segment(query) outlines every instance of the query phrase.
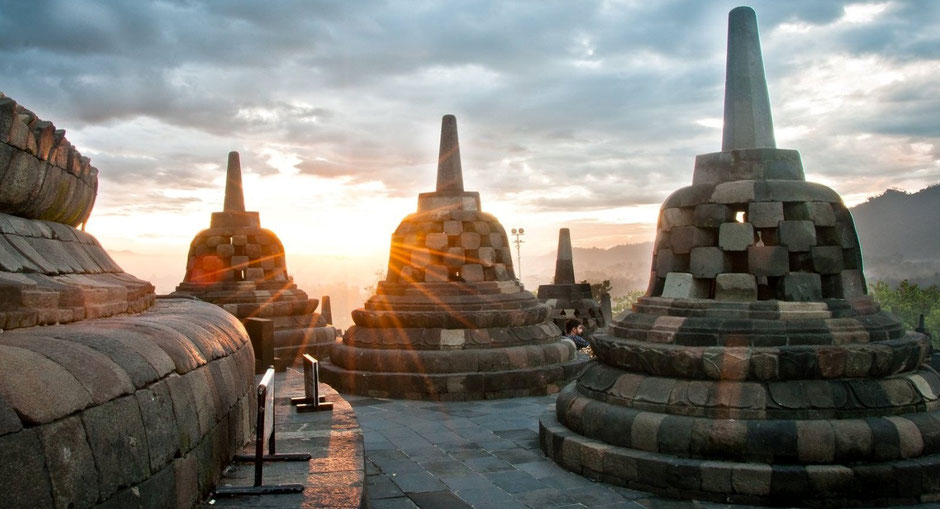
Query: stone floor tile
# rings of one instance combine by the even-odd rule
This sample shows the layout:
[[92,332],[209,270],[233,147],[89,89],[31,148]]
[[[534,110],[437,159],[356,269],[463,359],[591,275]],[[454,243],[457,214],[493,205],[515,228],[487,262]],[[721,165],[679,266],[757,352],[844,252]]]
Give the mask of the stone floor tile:
[[453,493],[449,491],[438,491],[436,492],[431,492],[415,493],[409,494],[409,498],[421,509],[469,509],[472,507],[459,498]]
[[530,507],[536,508],[555,507],[574,504],[576,502],[559,490],[554,488],[544,488],[542,489],[526,491],[514,494],[515,498]]
[[422,470],[422,471],[390,476],[391,480],[405,493],[410,493],[434,491],[446,490],[447,488],[442,482],[431,474]]
[[624,498],[618,493],[609,488],[607,484],[597,483],[594,485],[582,488],[564,490],[565,495],[579,503],[591,507],[599,505],[623,502]]
[[511,464],[516,465],[535,462],[544,462],[549,460],[546,457],[540,454],[536,454],[530,451],[518,447],[513,449],[499,450],[493,452],[493,455]]
[[503,490],[491,484],[487,487],[483,488],[457,490],[456,494],[462,499],[472,506],[476,507],[487,504],[497,504],[500,502],[512,502],[516,500],[509,494]]
[[535,462],[520,464],[514,467],[518,469],[526,472],[538,479],[543,479],[549,477],[556,476],[566,472],[566,471],[553,462],[549,461],[544,461],[540,462]]
[[419,507],[410,499],[406,497],[401,497],[397,498],[379,499],[374,500],[369,499],[369,509],[415,509]]
[[398,486],[388,477],[384,475],[370,476],[367,485],[366,495],[368,500],[391,498],[404,496],[404,494]]
[[484,473],[512,470],[516,470],[516,467],[509,463],[497,457],[491,456],[483,456],[485,457],[469,458],[462,461],[475,472]]
[[494,484],[508,492],[513,494],[527,491],[531,491],[551,487],[543,482],[522,471],[513,471],[497,472],[485,474],[486,477],[492,480]]

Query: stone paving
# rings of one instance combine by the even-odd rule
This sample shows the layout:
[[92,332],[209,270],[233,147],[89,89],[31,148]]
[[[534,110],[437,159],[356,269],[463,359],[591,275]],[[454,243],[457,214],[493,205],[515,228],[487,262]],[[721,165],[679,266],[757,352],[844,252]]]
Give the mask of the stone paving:
[[[591,480],[564,470],[542,454],[538,445],[538,418],[545,410],[554,410],[556,395],[472,402],[435,402],[383,399],[344,395],[355,410],[365,439],[367,485],[366,496],[370,509],[429,508],[456,509],[474,507],[507,509],[533,507],[544,508],[646,508],[650,509],[711,508],[747,509],[752,506],[674,500]],[[932,507],[928,504],[908,507]]]
[[495,508],[506,509],[532,507],[592,508],[639,508],[732,507],[719,504],[668,500],[645,493],[593,481],[562,469],[543,455],[538,447],[538,415],[554,407],[556,396],[546,396],[472,402],[431,402],[383,399],[344,395],[355,409],[364,434],[366,453],[367,487],[366,495],[370,509],[413,508]]

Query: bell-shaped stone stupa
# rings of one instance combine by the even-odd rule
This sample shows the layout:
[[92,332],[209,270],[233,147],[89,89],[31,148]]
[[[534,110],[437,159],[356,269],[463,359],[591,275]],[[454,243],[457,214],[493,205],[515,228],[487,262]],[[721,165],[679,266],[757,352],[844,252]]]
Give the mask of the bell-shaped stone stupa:
[[591,477],[672,496],[738,503],[838,507],[847,505],[898,504],[939,499],[940,489],[940,416],[937,412],[940,381],[936,372],[922,365],[930,347],[924,335],[906,330],[866,294],[858,242],[851,216],[839,196],[829,188],[805,181],[798,151],[776,149],[754,11],[742,6],[730,12],[723,152],[697,156],[692,185],[674,192],[663,204],[659,219],[650,287],[630,312],[618,316],[610,327],[590,338],[598,359],[558,396],[555,412],[541,416],[541,448],[564,467]]
[[64,137],[66,132],[0,93],[0,506],[7,508],[171,507],[189,509],[214,488],[227,464],[248,439],[256,410],[252,399],[254,353],[243,325],[214,305],[189,299],[156,299],[153,285],[121,270],[95,237],[76,226],[88,222],[98,191],[98,170]]
[[464,191],[455,117],[448,115],[443,118],[436,191],[419,195],[417,212],[405,218],[392,236],[387,279],[378,283],[376,294],[352,314],[355,324],[346,331],[342,344],[337,344],[321,370],[324,380],[341,391],[383,397],[442,400],[460,400],[523,396],[557,392],[584,362],[584,356],[577,356],[573,345],[549,319],[550,307],[540,303],[513,276],[511,255],[505,231],[495,217],[481,211],[479,193]]
[[577,284],[574,274],[572,248],[569,228],[560,228],[554,280],[552,284],[540,285],[537,294],[538,300],[552,307],[551,317],[555,324],[564,330],[565,322],[570,319],[577,319],[583,323],[585,336],[605,326],[605,319],[598,302],[592,298],[591,285],[587,283]]
[[318,358],[328,356],[337,336],[336,331],[316,311],[318,300],[309,298],[305,292],[299,289],[287,273],[284,247],[278,237],[271,231],[260,227],[259,212],[245,210],[239,153],[229,152],[223,212],[212,213],[209,229],[199,232],[191,243],[184,280],[172,295],[189,295],[220,306],[241,320],[254,317],[271,319],[274,323],[274,338],[275,356],[286,364],[297,364],[305,352]]

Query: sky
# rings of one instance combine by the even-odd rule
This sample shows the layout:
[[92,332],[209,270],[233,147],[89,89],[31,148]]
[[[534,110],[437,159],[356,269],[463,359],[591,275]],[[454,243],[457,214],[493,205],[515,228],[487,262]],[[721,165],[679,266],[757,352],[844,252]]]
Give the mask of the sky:
[[[357,288],[375,279],[387,260],[389,237],[401,218],[415,210],[417,194],[434,188],[441,115],[457,115],[466,189],[481,192],[483,209],[496,215],[506,228],[525,227],[523,258],[554,251],[559,227],[571,227],[574,246],[601,247],[652,240],[658,208],[667,194],[690,183],[694,155],[720,151],[727,14],[738,2],[689,0],[530,1],[188,1],[0,0],[0,91],[67,131],[67,137],[101,171],[97,204],[87,227],[127,271],[154,282],[162,294],[182,279],[189,242],[222,207],[226,156],[231,149],[241,152],[247,209],[260,211],[262,226],[275,231],[286,245],[288,269],[303,286],[345,282]],[[892,187],[913,192],[940,181],[940,1],[853,2],[793,0],[751,2],[758,16],[778,147],[801,150],[807,178],[833,187],[851,206]]]

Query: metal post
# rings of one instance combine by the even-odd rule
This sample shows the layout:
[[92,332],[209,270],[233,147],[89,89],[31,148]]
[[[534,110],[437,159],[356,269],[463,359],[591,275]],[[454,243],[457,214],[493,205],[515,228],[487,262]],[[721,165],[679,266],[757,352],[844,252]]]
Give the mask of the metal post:
[[511,234],[515,236],[514,242],[517,248],[517,258],[518,272],[517,279],[521,281],[522,277],[521,249],[521,244],[525,242],[521,238],[525,233],[524,228],[511,228]]

